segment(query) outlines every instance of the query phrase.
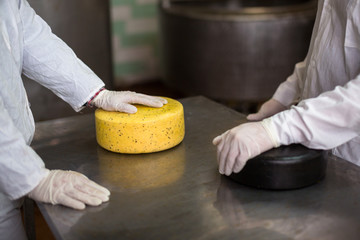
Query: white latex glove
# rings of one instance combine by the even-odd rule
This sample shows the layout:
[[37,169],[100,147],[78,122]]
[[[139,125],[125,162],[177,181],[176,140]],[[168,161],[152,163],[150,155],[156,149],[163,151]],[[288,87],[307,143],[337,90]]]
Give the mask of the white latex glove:
[[163,98],[141,94],[129,91],[110,91],[105,89],[99,93],[99,95],[94,98],[91,103],[98,107],[108,111],[116,111],[128,113],[137,113],[137,108],[130,104],[139,104],[148,106],[153,107],[161,107],[168,102]]
[[251,114],[250,113],[247,117],[248,120],[253,121],[260,121],[275,114],[285,110],[287,109],[286,106],[285,106],[278,101],[272,98],[264,103],[260,108],[260,109],[257,113]]
[[90,180],[82,174],[74,171],[51,170],[46,177],[43,178],[40,182],[27,196],[37,201],[54,204],[61,204],[65,206],[80,210],[85,208],[85,204],[93,206],[97,206],[104,202],[108,201],[110,193],[107,189]]
[[264,122],[253,122],[242,124],[227,131],[213,140],[213,144],[217,146],[217,156],[219,167],[219,172],[228,176],[233,172],[236,173],[240,172],[243,168],[248,160],[274,147],[280,146],[269,132],[268,128],[264,124]]

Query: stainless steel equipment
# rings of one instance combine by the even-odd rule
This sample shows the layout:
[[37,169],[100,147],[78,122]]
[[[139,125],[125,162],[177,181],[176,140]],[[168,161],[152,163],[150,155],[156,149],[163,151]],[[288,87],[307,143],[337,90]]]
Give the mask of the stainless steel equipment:
[[[75,54],[97,74],[105,83],[108,88],[112,88],[112,59],[111,54],[109,1],[97,0],[79,0],[75,1],[67,0],[57,1],[35,0],[27,0],[34,9],[50,26],[53,32],[63,40],[74,50]],[[35,82],[24,77],[24,82],[33,113],[36,121],[45,120],[68,116],[76,114],[72,108],[47,89],[41,86]]]
[[277,86],[291,74],[296,63],[304,59],[308,48],[316,12],[317,0],[161,0],[159,7],[160,15],[163,64],[163,77],[165,83],[189,95],[198,94],[220,100],[259,101],[265,100],[272,96]]
[[335,239],[358,240],[360,235],[360,222],[358,221],[360,213],[360,167],[338,158],[329,158],[324,180],[310,187],[288,191],[272,191],[255,189],[241,185],[218,173],[216,158],[216,149],[211,142],[214,137],[228,129],[246,121],[245,116],[203,97],[180,99],[184,107],[186,132],[184,141],[176,147],[159,153],[135,155],[118,154],[107,151],[98,146],[95,139],[94,116],[90,114],[36,123],[37,131],[33,142],[33,146],[48,168],[75,170],[83,173],[93,180],[110,189],[111,193],[110,201],[98,207],[88,207],[83,211],[79,211],[57,205],[38,204],[47,223],[57,239],[77,240],[86,239],[200,239],[204,240],[219,239],[265,239],[269,240],[290,239],[317,239],[328,240]]

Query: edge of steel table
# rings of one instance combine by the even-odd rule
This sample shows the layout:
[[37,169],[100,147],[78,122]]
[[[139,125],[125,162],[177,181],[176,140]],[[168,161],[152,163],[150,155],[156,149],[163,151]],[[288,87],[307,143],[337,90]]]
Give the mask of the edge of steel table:
[[96,143],[94,115],[90,114],[36,123],[36,133],[32,146],[43,159],[47,168],[79,171],[111,191],[110,201],[98,207],[88,207],[82,212],[58,205],[36,203],[54,235],[58,239],[221,239],[360,239],[360,168],[353,164],[329,155],[327,171],[325,179],[309,187],[287,191],[271,191],[252,188],[241,185],[218,173],[216,158],[216,148],[211,144],[214,137],[235,126],[246,121],[244,115],[203,97],[199,96],[179,100],[184,105],[186,134],[183,142],[174,148],[161,152],[148,154],[132,155],[113,153],[103,149]]

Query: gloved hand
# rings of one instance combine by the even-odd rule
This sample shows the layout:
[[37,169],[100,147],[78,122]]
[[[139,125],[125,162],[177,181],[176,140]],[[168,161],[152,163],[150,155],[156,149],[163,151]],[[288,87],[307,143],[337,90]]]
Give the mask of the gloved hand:
[[240,172],[243,168],[248,160],[270,149],[279,145],[270,133],[264,122],[252,122],[250,123],[245,123],[227,131],[213,140],[213,144],[217,146],[217,158],[219,166],[219,172],[228,176],[233,172],[236,173]]
[[90,180],[82,174],[74,171],[51,170],[46,177],[43,178],[40,182],[27,196],[37,201],[54,204],[59,204],[80,210],[85,208],[85,204],[93,206],[97,206],[104,202],[108,201],[110,193],[107,189]]
[[128,113],[137,113],[137,108],[130,104],[140,104],[152,107],[161,107],[168,102],[166,99],[159,97],[151,96],[128,91],[110,91],[105,89],[98,94],[92,101],[91,103],[98,107],[108,111],[116,111]]
[[251,114],[250,113],[247,117],[248,120],[253,121],[260,121],[275,114],[285,110],[287,109],[286,106],[285,106],[276,100],[272,98],[264,103],[260,108],[260,109],[257,113]]

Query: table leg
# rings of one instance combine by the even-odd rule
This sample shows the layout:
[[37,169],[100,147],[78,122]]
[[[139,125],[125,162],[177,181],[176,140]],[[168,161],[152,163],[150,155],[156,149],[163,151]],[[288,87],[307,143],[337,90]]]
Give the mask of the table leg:
[[23,203],[24,213],[24,222],[26,234],[28,238],[28,240],[35,240],[36,238],[35,224],[34,205],[34,201],[31,199],[27,197],[25,197],[24,204]]

